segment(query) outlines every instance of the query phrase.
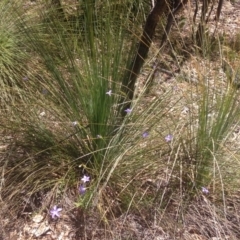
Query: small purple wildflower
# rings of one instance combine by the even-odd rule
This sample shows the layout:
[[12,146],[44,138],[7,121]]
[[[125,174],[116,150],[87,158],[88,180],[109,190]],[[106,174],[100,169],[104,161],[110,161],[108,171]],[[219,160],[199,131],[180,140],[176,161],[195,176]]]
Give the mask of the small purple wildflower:
[[128,108],[125,110],[124,111],[128,114],[130,114],[132,111],[132,109]]
[[28,77],[26,76],[22,78],[24,79],[22,80],[27,81],[28,79]]
[[82,195],[84,195],[86,191],[86,187],[84,185],[80,185],[79,188],[79,193]]
[[157,62],[154,62],[152,68],[155,69],[156,69],[158,65]]
[[172,141],[173,137],[173,135],[169,134],[165,137],[165,141],[168,142]]
[[112,95],[112,90],[109,90],[109,91],[105,93],[110,96]]
[[72,126],[74,127],[78,125],[78,121],[74,121],[73,123],[72,121]]
[[42,92],[43,95],[47,95],[48,94],[48,90],[47,89],[43,89]]
[[62,211],[62,208],[57,208],[56,204],[53,208],[53,209],[50,210],[50,214],[53,219],[59,218],[60,216],[60,211]]
[[145,138],[149,136],[149,133],[148,132],[144,132],[142,135],[143,138]]
[[83,183],[89,182],[90,181],[90,177],[85,175],[84,175],[82,179],[80,179],[84,182]]
[[209,190],[207,188],[203,187],[201,187],[202,191],[204,194],[208,194],[209,192]]
[[179,87],[177,86],[173,86],[172,89],[174,91],[178,91],[179,89]]

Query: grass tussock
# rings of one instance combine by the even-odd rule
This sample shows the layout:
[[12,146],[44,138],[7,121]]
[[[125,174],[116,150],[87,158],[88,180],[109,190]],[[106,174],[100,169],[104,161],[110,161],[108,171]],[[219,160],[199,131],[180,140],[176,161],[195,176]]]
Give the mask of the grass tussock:
[[[190,239],[194,234],[223,239],[228,235],[232,239],[237,239],[239,232],[236,227],[238,222],[230,221],[229,217],[237,217],[231,211],[235,205],[231,201],[239,183],[237,177],[239,173],[239,146],[237,141],[240,116],[238,86],[235,81],[238,76],[238,35],[231,50],[221,38],[215,37],[214,48],[209,42],[211,38],[206,34],[201,51],[196,45],[187,51],[183,36],[179,35],[179,44],[169,45],[161,52],[153,43],[149,58],[138,78],[138,85],[129,109],[124,108],[129,100],[122,90],[135,56],[141,31],[141,22],[150,6],[143,1],[127,1],[114,1],[104,4],[94,1],[55,5],[51,2],[47,5],[35,5],[24,13],[22,4],[18,12],[15,5],[0,2],[0,11],[7,16],[0,23],[0,35],[4,36],[0,41],[0,74],[1,94],[0,155],[1,178],[0,187],[0,198],[3,205],[19,216],[29,213],[41,212],[48,215],[51,207],[50,217],[57,219],[62,210],[69,214],[74,214],[77,222],[83,216],[87,219],[92,212],[97,218],[111,234],[114,221],[119,221],[126,232],[130,231],[126,223],[131,216],[136,216],[146,225],[161,226],[161,233],[172,239]],[[206,229],[199,227],[205,224],[206,219],[215,223]],[[176,29],[183,29],[188,19],[183,17],[184,21]],[[169,82],[164,80],[164,73],[171,75]],[[184,225],[189,229],[183,233],[178,232]],[[84,225],[85,234],[90,234],[88,227]],[[185,53],[179,57],[183,44]],[[111,238],[122,237],[116,232]],[[128,232],[132,239],[138,235]],[[180,70],[173,72],[174,66]],[[217,53],[219,59],[213,58]],[[165,72],[161,69],[167,66]]]

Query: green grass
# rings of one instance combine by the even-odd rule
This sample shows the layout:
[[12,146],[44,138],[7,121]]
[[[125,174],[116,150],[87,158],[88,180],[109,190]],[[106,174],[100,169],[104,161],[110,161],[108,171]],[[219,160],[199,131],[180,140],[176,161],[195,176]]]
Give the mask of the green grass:
[[[239,123],[238,90],[230,84],[219,79],[218,72],[212,70],[211,61],[206,59],[201,65],[204,50],[199,56],[195,51],[197,78],[196,85],[191,82],[191,75],[183,77],[189,82],[174,81],[175,86],[163,83],[163,90],[155,98],[150,95],[155,86],[151,84],[151,90],[147,89],[156,69],[143,70],[139,78],[143,83],[131,104],[131,112],[123,118],[121,114],[126,98],[121,91],[124,78],[134,56],[140,36],[140,20],[144,15],[147,8],[144,2],[136,1],[140,10],[132,13],[133,6],[129,7],[129,1],[120,4],[119,1],[97,5],[93,8],[94,1],[87,1],[83,7],[84,11],[65,12],[66,19],[56,15],[53,8],[37,10],[42,14],[14,12],[16,21],[7,18],[0,23],[0,33],[5,37],[0,40],[0,58],[2,70],[0,76],[1,92],[4,96],[1,100],[1,132],[12,137],[12,141],[0,163],[2,175],[5,181],[1,183],[1,199],[8,204],[8,208],[21,213],[29,207],[26,198],[33,202],[36,196],[50,196],[48,200],[35,204],[30,211],[45,211],[55,205],[61,204],[66,196],[71,195],[71,207],[67,211],[74,209],[97,209],[105,223],[110,219],[124,213],[137,212],[142,214],[154,209],[165,218],[170,210],[172,202],[178,203],[180,215],[184,216],[192,202],[202,195],[201,188],[205,187],[221,201],[225,201],[226,186],[229,193],[235,191],[239,161],[239,150],[231,146],[231,137]],[[86,184],[87,190],[83,196],[78,193],[83,175],[90,175],[90,182]],[[8,17],[15,8],[4,8],[2,4],[0,10]],[[164,62],[164,55],[155,54],[158,50],[152,46],[155,57]],[[169,133],[174,137],[170,142],[164,139]],[[145,66],[153,65],[154,59],[149,59]],[[13,24],[11,31],[7,31],[9,21]],[[211,55],[213,49],[209,46],[207,55]],[[186,88],[178,90],[182,83]],[[149,133],[147,137],[142,136],[144,132]],[[185,106],[188,110],[182,113]],[[183,220],[179,217],[178,224]],[[111,89],[111,94],[105,94]],[[132,21],[133,14],[136,22]]]
[[26,65],[29,60],[29,56],[25,50],[24,41],[24,37],[22,33],[18,30],[17,25],[18,20],[11,6],[15,4],[10,4],[6,1],[1,1],[0,8],[2,18],[0,21],[0,37],[1,35],[0,44],[0,74],[1,104],[4,106],[12,103],[17,101],[22,97],[22,88],[24,85],[24,78],[27,70]]

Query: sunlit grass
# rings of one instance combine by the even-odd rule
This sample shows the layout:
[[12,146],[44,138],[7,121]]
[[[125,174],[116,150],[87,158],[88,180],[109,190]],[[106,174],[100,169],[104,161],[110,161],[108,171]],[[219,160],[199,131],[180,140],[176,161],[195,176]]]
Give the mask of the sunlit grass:
[[[238,90],[224,80],[220,82],[217,70],[210,73],[211,64],[207,58],[212,53],[211,46],[195,56],[196,82],[192,81],[191,73],[179,73],[178,81],[174,80],[175,86],[165,84],[161,93],[152,97],[148,87],[155,73],[155,68],[149,69],[139,77],[143,82],[140,90],[132,102],[124,118],[121,114],[126,98],[121,90],[124,78],[134,56],[141,29],[132,22],[133,13],[128,1],[123,5],[109,3],[103,8],[101,4],[93,8],[93,0],[85,3],[83,12],[78,12],[69,19],[62,19],[53,14],[53,9],[44,10],[36,25],[22,16],[19,20],[17,27],[24,36],[23,40],[31,61],[27,63],[28,70],[20,88],[16,88],[19,93],[9,93],[7,89],[13,90],[12,86],[5,87],[5,93],[10,104],[2,104],[1,129],[14,138],[1,165],[4,182],[1,182],[1,198],[9,203],[9,208],[13,208],[17,211],[25,211],[30,202],[37,196],[50,196],[49,199],[37,204],[30,211],[35,211],[40,207],[44,210],[61,202],[64,197],[71,193],[71,208],[97,209],[105,223],[110,215],[112,219],[126,212],[137,212],[144,215],[148,210],[153,210],[165,219],[169,207],[178,205],[179,216],[186,213],[190,204],[199,196],[212,194],[225,204],[226,191],[225,186],[232,187],[227,191],[232,192],[237,185],[235,177],[239,163],[239,150],[231,146],[231,138],[239,124]],[[13,43],[2,56],[14,66],[12,59],[14,49],[21,49],[15,42],[15,37]],[[6,73],[11,80],[16,76],[11,67]],[[82,178],[89,175],[90,181],[84,184]],[[155,54],[159,61],[165,61],[164,56]],[[145,13],[137,11],[134,16],[137,18]],[[85,27],[83,32],[79,32],[79,26]],[[152,83],[151,91],[158,85]],[[180,83],[186,81],[182,90]],[[151,66],[153,58],[147,64]],[[17,82],[12,82],[13,86],[17,86]],[[22,100],[16,101],[17,95]],[[7,85],[4,79],[1,84]],[[142,2],[139,9],[143,8]]]

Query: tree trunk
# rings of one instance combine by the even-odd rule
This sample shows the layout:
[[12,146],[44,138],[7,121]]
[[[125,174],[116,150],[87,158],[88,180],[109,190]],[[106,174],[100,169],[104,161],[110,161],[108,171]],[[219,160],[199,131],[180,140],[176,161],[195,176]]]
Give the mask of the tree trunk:
[[155,31],[158,22],[161,17],[166,10],[168,6],[167,4],[167,0],[157,0],[157,2],[151,11],[147,18],[146,22],[140,42],[138,48],[137,53],[133,62],[130,68],[130,72],[128,71],[125,81],[122,85],[122,91],[126,96],[125,100],[127,102],[123,105],[122,114],[124,117],[126,114],[125,109],[129,108],[133,99],[135,84],[138,76],[147,56]]

